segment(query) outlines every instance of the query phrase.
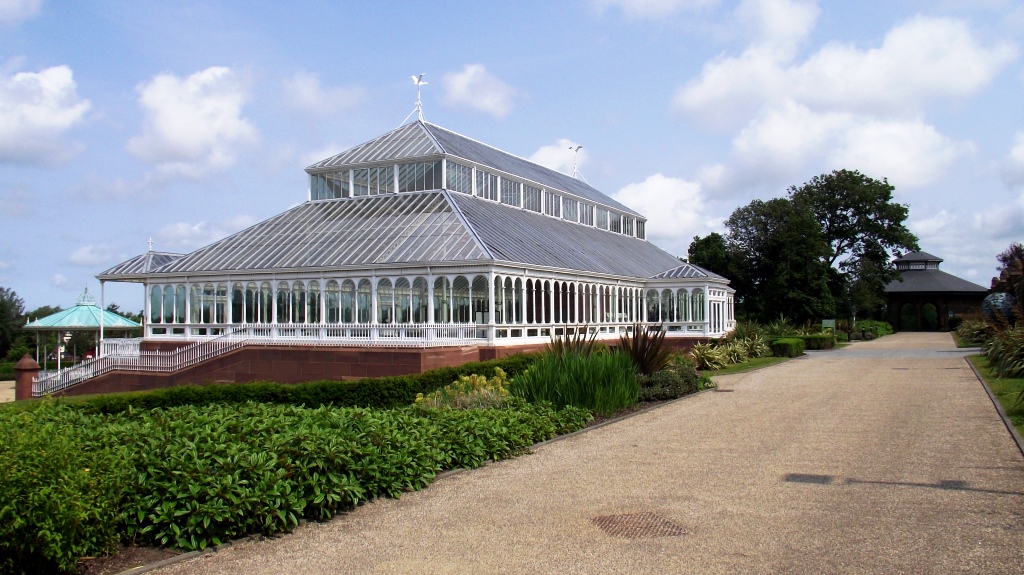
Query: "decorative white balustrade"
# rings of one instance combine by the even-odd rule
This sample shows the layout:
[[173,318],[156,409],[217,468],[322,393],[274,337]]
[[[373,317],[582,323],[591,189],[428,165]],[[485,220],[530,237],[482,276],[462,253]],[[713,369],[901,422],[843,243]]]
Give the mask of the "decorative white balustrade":
[[[240,324],[205,328],[218,333],[170,351],[141,351],[141,339],[104,339],[102,356],[56,372],[42,372],[34,379],[32,395],[38,398],[111,371],[175,372],[247,345],[355,346],[413,348],[478,345],[482,343],[536,343],[548,341],[552,335],[561,336],[584,330],[605,341],[632,332],[632,324],[597,325],[531,324],[487,325],[465,324],[320,324],[294,325]],[[707,322],[684,322],[667,324],[646,324],[650,327],[659,326],[671,336],[700,337],[718,337],[725,333],[709,334]],[[150,341],[159,342],[175,341],[173,336],[156,336]],[[729,330],[735,322],[727,322]]]

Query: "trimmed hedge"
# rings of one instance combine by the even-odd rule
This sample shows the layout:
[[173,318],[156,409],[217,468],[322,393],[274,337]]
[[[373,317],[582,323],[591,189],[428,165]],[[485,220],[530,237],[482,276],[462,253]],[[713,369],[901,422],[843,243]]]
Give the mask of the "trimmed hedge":
[[537,359],[537,354],[517,354],[505,358],[436,369],[419,374],[341,381],[326,380],[295,384],[284,384],[266,381],[239,384],[189,385],[151,391],[98,395],[65,400],[68,404],[92,413],[121,413],[130,409],[143,410],[181,406],[253,402],[291,405],[380,408],[400,407],[412,404],[418,393],[427,394],[450,384],[465,375],[494,373],[494,368],[502,368],[510,378],[525,371]]
[[804,342],[806,350],[820,350],[833,349],[836,343],[836,339],[834,335],[830,334],[816,334],[812,335],[804,335],[799,337]]
[[770,345],[773,355],[780,357],[796,357],[803,354],[805,348],[805,344],[803,339],[796,337],[790,338],[781,338],[773,341]]

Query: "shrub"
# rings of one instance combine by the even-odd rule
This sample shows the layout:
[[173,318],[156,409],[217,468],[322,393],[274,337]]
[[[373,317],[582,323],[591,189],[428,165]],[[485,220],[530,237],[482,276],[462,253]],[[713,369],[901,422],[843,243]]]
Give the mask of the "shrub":
[[750,337],[745,338],[738,341],[743,347],[749,358],[757,358],[766,356],[771,351],[762,337],[759,335],[755,335]]
[[684,355],[678,354],[673,356],[666,368],[653,374],[638,377],[640,401],[653,401],[674,399],[699,390],[699,379],[697,369],[691,357]]
[[715,371],[724,368],[727,364],[727,358],[721,348],[713,346],[709,343],[697,343],[690,349],[690,353],[698,369]]
[[720,347],[726,359],[728,364],[733,364],[744,363],[748,361],[749,357],[747,353],[746,348],[741,342],[732,342]]
[[659,328],[653,331],[639,324],[633,324],[632,336],[628,335],[620,335],[620,349],[628,353],[638,374],[649,375],[662,370],[668,363],[672,354],[672,349],[664,346],[665,337],[667,333]]
[[964,318],[957,316],[953,316],[948,319],[947,324],[947,328],[951,331],[956,331],[959,326],[963,322]]
[[992,336],[995,332],[987,322],[977,319],[964,319],[956,329],[956,334],[967,343],[982,344],[986,343]]
[[511,392],[531,403],[549,402],[559,408],[569,406],[582,407],[604,415],[610,415],[621,409],[635,405],[638,395],[638,386],[634,367],[629,355],[620,351],[611,352],[605,351],[587,356],[572,352],[559,356],[549,353],[541,355],[529,369],[514,378]]
[[597,333],[587,334],[587,327],[585,326],[577,329],[573,334],[562,337],[562,336],[551,335],[551,340],[545,347],[545,351],[558,356],[561,356],[567,353],[573,353],[583,355],[590,355],[599,349],[596,339]]
[[817,334],[813,335],[802,335],[799,339],[803,340],[805,349],[812,350],[821,350],[832,349],[835,347],[836,339],[834,335],[828,334]]
[[1024,327],[1014,327],[996,333],[985,346],[985,354],[990,366],[998,378],[1013,378],[1024,377]]
[[861,320],[856,322],[855,331],[864,333],[865,337],[869,333],[876,337],[880,337],[893,334],[893,328],[889,322],[873,320]]
[[421,393],[417,395],[415,402],[418,406],[429,407],[449,407],[458,409],[479,408],[493,408],[502,407],[508,398],[507,379],[505,372],[499,368],[495,368],[495,376],[489,379],[485,376],[475,374],[460,377],[457,381],[425,396]]
[[765,327],[755,321],[750,321],[746,322],[737,322],[734,330],[731,335],[734,338],[738,340],[743,340],[756,338],[760,338],[765,329]]
[[804,340],[799,338],[781,338],[772,342],[771,347],[772,352],[775,356],[782,357],[796,357],[803,354],[804,350]]
[[796,335],[796,329],[786,317],[780,314],[779,318],[769,323],[766,328],[767,335],[773,337],[784,337]]
[[313,407],[328,405],[339,407],[395,408],[412,404],[418,393],[428,394],[457,380],[462,376],[477,373],[491,373],[496,368],[501,368],[510,377],[522,372],[535,360],[538,354],[518,354],[501,359],[469,363],[456,367],[446,367],[412,375],[371,378],[349,381],[318,381],[296,384],[283,384],[265,381],[240,384],[222,384],[202,386],[181,386],[145,392],[107,394],[70,399],[68,403],[89,412],[113,414],[131,409],[144,409],[164,408],[179,406],[253,402],[298,405]]

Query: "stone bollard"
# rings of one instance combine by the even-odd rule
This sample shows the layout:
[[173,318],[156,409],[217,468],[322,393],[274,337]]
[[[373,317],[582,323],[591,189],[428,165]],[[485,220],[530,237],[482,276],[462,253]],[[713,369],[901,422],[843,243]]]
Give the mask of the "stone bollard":
[[39,364],[26,353],[17,363],[14,367],[16,373],[15,396],[16,401],[31,399],[33,379],[37,376],[40,370]]

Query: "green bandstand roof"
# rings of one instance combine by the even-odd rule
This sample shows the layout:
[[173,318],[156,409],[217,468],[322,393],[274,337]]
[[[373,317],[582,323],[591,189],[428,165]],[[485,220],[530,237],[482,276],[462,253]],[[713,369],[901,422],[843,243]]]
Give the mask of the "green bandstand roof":
[[104,329],[129,329],[141,327],[138,323],[112,312],[100,309],[93,298],[86,289],[77,299],[74,307],[53,314],[46,317],[37,319],[26,324],[24,328],[30,330],[63,331],[86,330],[91,331],[100,329],[100,318],[102,313]]

